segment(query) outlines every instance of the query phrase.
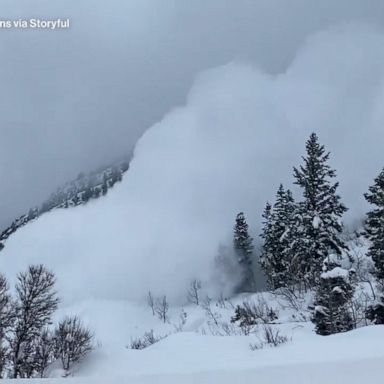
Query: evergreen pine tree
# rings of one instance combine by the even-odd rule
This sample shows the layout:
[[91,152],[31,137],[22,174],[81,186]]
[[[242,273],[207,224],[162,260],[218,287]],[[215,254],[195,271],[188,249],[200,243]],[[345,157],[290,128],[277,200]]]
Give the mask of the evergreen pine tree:
[[106,173],[104,171],[103,177],[102,190],[102,195],[106,195],[108,190],[108,181]]
[[304,164],[298,168],[294,168],[295,183],[302,188],[304,200],[298,206],[296,242],[292,248],[294,259],[298,266],[301,274],[299,278],[303,280],[307,287],[314,287],[319,280],[324,260],[332,254],[341,255],[342,250],[347,248],[341,237],[342,227],[340,219],[347,209],[340,201],[340,197],[337,193],[338,183],[331,180],[337,175],[328,163],[330,153],[325,151],[324,145],[320,145],[316,134],[312,133],[306,144],[307,155],[303,158]]
[[365,227],[365,234],[371,242],[371,245],[368,252],[368,256],[372,257],[375,267],[375,274],[379,281],[384,285],[384,168],[379,175],[374,181],[374,185],[369,187],[369,192],[364,195],[369,204],[373,205],[375,208],[368,212]]
[[367,213],[367,217],[365,225],[365,235],[371,242],[367,255],[372,258],[374,265],[374,273],[381,287],[381,296],[374,305],[369,308],[367,314],[369,319],[370,319],[377,324],[384,324],[384,299],[383,295],[384,283],[384,168],[379,175],[375,179],[373,185],[369,187],[369,192],[364,195],[369,204],[375,207]]
[[88,183],[86,187],[84,187],[82,194],[79,194],[80,196],[81,203],[85,203],[89,201],[93,196],[93,189],[92,185],[90,181],[88,181]]
[[255,288],[255,284],[253,270],[253,241],[252,237],[248,234],[248,225],[246,222],[245,217],[243,212],[240,212],[236,218],[236,223],[234,229],[234,249],[238,262],[241,267],[242,271],[242,280],[238,288],[238,292],[247,291],[253,291]]
[[316,334],[327,335],[347,331],[353,328],[353,321],[350,312],[350,302],[353,296],[354,290],[353,282],[351,280],[351,274],[346,270],[339,267],[335,267],[330,271],[321,274],[320,280],[317,288],[315,302],[315,308],[312,321],[315,325]]
[[32,208],[31,208],[28,213],[27,220],[29,221],[34,219],[39,215],[38,208],[36,207]]
[[261,257],[261,265],[264,270],[270,288],[275,289],[289,285],[293,279],[290,275],[291,257],[291,249],[290,251],[292,227],[294,223],[295,203],[291,191],[284,189],[283,185],[280,185],[276,195],[276,201],[273,208],[268,203],[263,213],[264,223],[263,230],[261,236],[264,240]]
[[273,280],[272,278],[273,272],[271,260],[275,254],[276,242],[273,231],[273,219],[272,208],[271,203],[267,202],[262,215],[263,221],[262,232],[260,236],[263,240],[262,248],[259,260],[260,265],[267,279],[268,284],[269,288],[273,289]]

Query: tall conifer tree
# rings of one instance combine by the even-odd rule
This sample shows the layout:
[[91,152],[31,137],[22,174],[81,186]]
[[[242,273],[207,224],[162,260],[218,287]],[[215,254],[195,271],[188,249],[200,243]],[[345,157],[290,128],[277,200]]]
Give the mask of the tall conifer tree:
[[375,207],[367,213],[366,225],[365,225],[367,237],[371,240],[371,245],[368,252],[368,256],[371,256],[375,266],[375,275],[384,286],[384,168],[375,180],[373,185],[369,187],[369,192],[364,195],[369,204]]
[[247,291],[254,291],[255,285],[253,270],[253,238],[249,234],[248,230],[248,226],[243,212],[240,212],[236,217],[236,223],[234,229],[234,242],[233,240],[234,249],[238,262],[241,268],[242,280],[238,288],[238,292]]
[[340,201],[340,197],[337,193],[338,182],[332,182],[336,175],[335,171],[328,164],[330,153],[325,150],[324,146],[320,144],[316,134],[312,133],[306,144],[306,155],[303,159],[304,164],[294,170],[295,184],[299,185],[302,189],[304,199],[298,206],[297,240],[295,244],[294,255],[295,260],[300,266],[301,273],[307,287],[312,287],[318,284],[324,261],[332,255],[341,255],[342,251],[346,246],[340,235],[342,231],[341,217],[347,209]]
[[371,242],[371,244],[367,255],[371,257],[374,263],[374,273],[377,278],[381,288],[380,297],[377,301],[368,311],[368,317],[377,324],[384,324],[384,168],[375,179],[373,185],[369,187],[369,192],[365,194],[366,201],[375,207],[367,213],[367,217],[365,225],[365,235]]
[[319,283],[316,292],[315,305],[315,309],[313,314],[312,321],[315,325],[316,334],[327,335],[351,330],[354,326],[350,311],[351,305],[350,303],[354,293],[354,288],[353,279],[351,273],[340,267],[335,267],[330,271],[321,274]]
[[291,245],[292,226],[294,225],[295,203],[291,191],[285,189],[281,184],[276,194],[276,200],[273,209],[268,203],[263,214],[264,222],[263,230],[261,236],[264,240],[261,257],[261,265],[266,275],[268,283],[271,289],[275,289],[289,285],[292,281],[292,277],[289,272],[291,267],[291,260],[292,254],[290,249]]

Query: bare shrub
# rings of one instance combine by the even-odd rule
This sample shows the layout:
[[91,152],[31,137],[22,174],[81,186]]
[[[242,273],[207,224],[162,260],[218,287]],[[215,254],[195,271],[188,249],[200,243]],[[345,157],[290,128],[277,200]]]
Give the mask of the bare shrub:
[[155,309],[155,311],[160,320],[162,320],[165,324],[168,320],[168,316],[169,304],[168,304],[166,296],[165,295],[161,298],[156,300]]
[[152,311],[152,315],[155,316],[156,312],[155,311],[155,300],[151,292],[152,291],[148,291],[147,298],[147,303],[149,307],[150,307]]
[[185,324],[186,324],[187,318],[187,313],[182,309],[179,315],[179,319],[177,324],[173,324],[174,327],[176,332],[182,332]]
[[253,316],[250,316],[248,310],[247,311],[248,306],[246,307],[238,305],[235,310],[235,314],[231,319],[231,323],[238,323],[238,325],[242,331],[245,335],[249,335],[249,334],[257,323]]
[[242,329],[240,329],[233,324],[231,323],[224,322],[220,322],[219,326],[215,328],[215,332],[214,335],[221,336],[234,336],[245,335],[245,334]]
[[261,342],[253,342],[255,343],[251,343],[250,342],[249,347],[252,351],[259,350],[264,348],[264,344]]
[[14,307],[14,321],[11,329],[9,358],[12,366],[11,376],[14,378],[22,377],[21,378],[31,377],[35,372],[34,359],[36,340],[41,334],[44,327],[51,323],[51,316],[57,308],[59,302],[55,289],[54,291],[55,279],[54,274],[41,265],[36,266],[29,266],[27,272],[18,274],[16,289],[16,299]]
[[3,372],[5,368],[8,349],[5,343],[6,334],[9,328],[12,324],[13,319],[11,301],[11,297],[8,291],[8,284],[6,278],[0,274],[0,378],[2,378]]
[[215,326],[219,326],[219,320],[221,317],[221,315],[217,312],[212,309],[212,299],[208,296],[207,295],[204,301],[203,300],[202,306],[205,311],[206,314],[210,320]]
[[264,324],[262,329],[262,333],[259,341],[257,342],[251,343],[249,346],[251,350],[257,350],[262,349],[266,346],[276,347],[283,344],[287,343],[289,340],[287,336],[283,335],[281,335],[279,330],[275,329],[271,326],[267,324]]
[[278,346],[287,342],[288,341],[288,337],[281,335],[279,330],[272,327],[268,325],[264,325],[263,328],[263,339],[266,344],[273,346]]
[[355,294],[351,301],[350,306],[350,312],[353,323],[353,327],[356,328],[369,325],[370,321],[367,317],[368,312],[370,307],[374,301],[373,297],[368,294],[368,293],[364,291],[360,291],[359,293]]
[[308,321],[311,313],[308,309],[308,304],[307,299],[308,291],[303,290],[299,287],[291,286],[283,287],[278,289],[273,292],[277,297],[283,299],[282,305],[292,310],[295,314],[293,317],[298,321]]
[[257,303],[252,303],[244,301],[242,305],[238,305],[235,310],[235,315],[231,319],[231,323],[237,323],[242,330],[243,334],[248,335],[257,324],[266,324],[271,323],[278,319],[278,312],[268,305],[264,299],[259,298]]
[[153,328],[149,331],[144,333],[145,334],[141,337],[136,338],[131,340],[130,347],[130,349],[142,350],[152,345],[168,336],[167,335],[163,336],[155,336],[153,332]]
[[47,368],[55,359],[55,342],[52,334],[48,328],[45,328],[39,336],[35,341],[35,345],[34,366],[36,372],[40,378],[45,377],[45,372]]
[[370,288],[373,300],[376,300],[376,294],[373,283],[374,279],[373,277],[374,265],[372,259],[369,258],[357,247],[350,249],[349,253],[354,261],[353,265],[355,272],[357,282],[362,282],[368,284]]
[[188,302],[191,303],[198,305],[199,305],[200,301],[200,296],[199,298],[200,293],[199,293],[202,287],[201,282],[200,280],[194,279],[190,284],[190,286],[187,295]]
[[227,307],[227,298],[223,296],[223,293],[221,293],[219,297],[217,302],[219,307],[223,309],[226,309]]
[[63,368],[68,371],[71,365],[82,360],[93,348],[92,344],[93,334],[89,329],[85,327],[77,316],[67,317],[59,323],[54,333],[55,347],[55,357],[61,360]]

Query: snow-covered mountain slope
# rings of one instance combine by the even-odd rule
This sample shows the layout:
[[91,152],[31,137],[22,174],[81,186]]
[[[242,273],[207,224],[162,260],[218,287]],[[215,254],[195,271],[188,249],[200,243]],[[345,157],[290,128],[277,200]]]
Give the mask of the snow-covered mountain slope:
[[77,178],[65,183],[55,191],[39,206],[32,208],[26,213],[17,218],[6,228],[1,230],[0,235],[0,251],[3,247],[3,242],[21,227],[29,223],[45,213],[57,208],[67,208],[80,205],[85,204],[91,199],[95,199],[105,195],[116,183],[122,180],[123,174],[129,169],[129,160],[120,160],[111,165],[105,166],[90,172],[88,174],[80,173]]

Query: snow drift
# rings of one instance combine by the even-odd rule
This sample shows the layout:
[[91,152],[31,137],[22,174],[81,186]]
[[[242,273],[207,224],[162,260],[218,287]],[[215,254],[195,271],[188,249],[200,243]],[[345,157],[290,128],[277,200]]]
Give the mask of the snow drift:
[[[360,218],[365,208],[362,195],[383,164],[382,158],[384,114],[384,32],[373,28],[357,25],[343,25],[321,32],[309,38],[285,73],[273,77],[248,64],[233,63],[207,71],[198,76],[184,106],[175,109],[147,131],[137,143],[131,167],[122,183],[103,198],[76,209],[58,210],[21,229],[9,239],[0,256],[0,268],[11,280],[30,263],[43,263],[57,273],[59,293],[65,301],[87,298],[142,299],[149,289],[158,294],[167,294],[172,300],[184,300],[189,281],[194,278],[209,282],[219,244],[229,243],[235,214],[239,211],[245,212],[251,227],[257,234],[262,209],[266,201],[272,198],[279,183],[291,184],[292,165],[297,165],[304,150],[304,143],[310,132],[316,131],[322,141],[332,153],[331,164],[337,168],[341,186],[340,191],[350,209],[349,221]],[[211,284],[208,288],[213,292],[217,289]]]

